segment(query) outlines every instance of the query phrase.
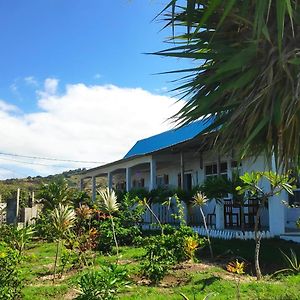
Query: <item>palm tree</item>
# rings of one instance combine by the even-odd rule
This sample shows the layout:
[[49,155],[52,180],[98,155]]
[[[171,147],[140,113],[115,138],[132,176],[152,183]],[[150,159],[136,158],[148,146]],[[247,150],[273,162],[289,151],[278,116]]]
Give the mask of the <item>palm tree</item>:
[[117,201],[117,197],[114,191],[115,190],[111,190],[108,188],[100,190],[97,192],[99,193],[101,202],[100,205],[103,210],[109,214],[111,222],[113,235],[117,253],[117,258],[119,255],[119,249],[117,240],[116,235],[114,222],[113,217],[113,213],[117,212],[119,209],[119,205]]
[[57,239],[56,253],[54,267],[53,282],[55,281],[57,265],[58,258],[60,246],[61,246],[61,241],[65,236],[70,229],[74,224],[75,220],[75,213],[73,208],[69,206],[63,206],[62,204],[58,204],[58,207],[57,207],[52,211],[51,216],[52,217],[53,225]]
[[210,238],[209,231],[207,225],[205,216],[203,211],[203,207],[209,202],[209,200],[205,195],[204,193],[199,192],[198,191],[194,197],[193,196],[194,201],[193,202],[194,206],[198,206],[201,214],[206,232],[210,251],[211,258],[213,258],[213,252],[211,243]]
[[300,107],[299,103],[300,93],[300,16],[300,6],[297,0],[233,0],[229,1],[211,0],[188,0],[184,1],[170,0],[159,16],[165,20],[165,27],[171,27],[174,35],[169,41],[174,45],[167,49],[153,53],[157,55],[188,59],[194,62],[191,69],[170,71],[173,73],[186,72],[183,83],[174,89],[187,102],[174,117],[178,127],[202,118],[212,123],[206,131],[214,132],[213,140],[222,152],[231,151],[233,143],[240,149],[240,158],[249,155],[257,156],[262,153],[275,154],[277,166],[287,169],[298,164],[300,160]]
[[68,185],[67,181],[64,179],[59,179],[56,181],[51,182],[48,184],[43,184],[43,185],[40,192],[40,196],[42,200],[43,206],[44,204],[44,209],[48,209],[52,210],[58,206],[59,204],[63,205],[67,205],[71,204],[71,201],[73,197],[73,194]]

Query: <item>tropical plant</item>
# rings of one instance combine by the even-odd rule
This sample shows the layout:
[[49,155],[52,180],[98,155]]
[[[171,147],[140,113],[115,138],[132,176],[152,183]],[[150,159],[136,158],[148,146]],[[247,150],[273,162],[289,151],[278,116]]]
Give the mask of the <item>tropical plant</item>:
[[143,239],[141,242],[141,246],[145,249],[145,254],[141,264],[141,268],[143,275],[149,279],[154,283],[158,283],[165,275],[174,264],[187,260],[195,259],[195,252],[205,245],[205,240],[200,238],[193,230],[191,227],[185,225],[181,225],[177,228],[170,225],[163,225],[164,229],[164,234],[151,236]]
[[55,281],[59,251],[61,247],[61,241],[68,233],[74,224],[75,220],[75,214],[74,209],[68,206],[63,206],[63,205],[59,203],[58,206],[53,211],[51,215],[53,224],[53,227],[55,232],[54,233],[57,239],[56,252],[54,266],[53,278],[53,282]]
[[98,192],[100,196],[100,206],[104,211],[108,213],[111,221],[113,236],[116,248],[117,256],[119,256],[119,251],[118,242],[116,236],[114,221],[113,214],[119,210],[119,204],[117,201],[117,197],[114,191],[107,188],[108,189],[103,189],[98,191]]
[[1,241],[0,246],[0,275],[1,273],[0,280],[0,300],[10,300],[19,299],[21,295],[22,281],[20,277],[19,267],[18,267],[20,260],[20,256],[17,250],[15,250],[10,247],[5,243]]
[[[290,178],[289,174],[278,174],[274,172],[270,171],[265,172],[256,172],[246,173],[240,177],[243,182],[243,186],[236,187],[241,194],[245,194],[249,197],[255,197],[258,201],[258,207],[257,212],[255,218],[254,230],[255,234],[255,258],[254,256],[256,274],[258,281],[262,276],[259,261],[260,243],[261,245],[261,237],[258,232],[259,220],[260,215],[262,210],[269,201],[272,196],[279,195],[283,190],[291,194],[293,193],[293,186],[294,178]],[[264,191],[262,187],[262,181],[268,181],[270,188],[268,191]]]
[[206,218],[203,211],[203,206],[208,205],[206,204],[210,201],[209,200],[205,195],[204,193],[198,192],[194,197],[194,203],[193,201],[194,206],[195,206],[199,207],[200,213],[202,217],[204,225],[206,232],[206,234],[210,251],[211,258],[213,258],[213,252],[211,243],[210,238],[209,231],[207,225]]
[[50,209],[48,210],[52,210],[55,208],[60,204],[65,206],[71,204],[73,196],[73,192],[70,189],[66,180],[61,178],[56,181],[53,181],[48,184],[43,184],[41,188],[40,193],[39,195],[41,199],[41,203],[44,205],[43,209],[45,210]]
[[247,0],[243,1],[197,0],[171,0],[159,15],[166,22],[164,27],[172,27],[171,48],[153,54],[193,60],[193,66],[185,70],[176,70],[168,73],[188,73],[183,78],[183,83],[175,88],[186,101],[184,106],[175,116],[178,125],[183,125],[202,118],[208,121],[210,125],[206,132],[214,130],[214,143],[223,151],[231,151],[233,143],[240,146],[241,151],[240,156],[249,155],[259,156],[264,151],[270,157],[274,153],[278,165],[284,165],[287,169],[291,165],[298,165],[300,149],[299,136],[300,129],[299,98],[299,84],[300,58],[299,41],[300,7],[297,0]]
[[[239,262],[236,258],[236,261],[229,262],[226,267],[226,268],[228,272],[236,274],[241,275],[245,273],[245,262]],[[236,281],[236,299],[241,299],[240,292],[240,279],[239,277]]]
[[116,299],[118,293],[123,289],[129,287],[130,283],[128,277],[127,270],[115,264],[109,264],[111,265],[101,267],[101,270],[97,271],[90,271],[82,276],[79,280],[79,296],[76,297],[77,300],[95,300],[100,299],[107,300]]
[[19,255],[22,255],[22,253],[27,243],[31,240],[33,235],[35,232],[33,226],[27,226],[19,228],[16,226],[9,226],[10,230],[6,233],[5,241],[12,247],[10,248],[16,249],[19,253]]
[[199,246],[199,244],[198,240],[200,240],[192,236],[188,236],[190,237],[185,238],[184,250],[187,256],[191,262],[194,262],[195,260],[195,253]]
[[280,253],[281,252],[283,256],[285,261],[286,261],[287,267],[278,271],[276,271],[273,275],[273,276],[278,274],[281,273],[287,273],[300,274],[300,260],[298,260],[297,256],[294,250],[292,249],[290,249],[290,256],[285,253],[280,249]]

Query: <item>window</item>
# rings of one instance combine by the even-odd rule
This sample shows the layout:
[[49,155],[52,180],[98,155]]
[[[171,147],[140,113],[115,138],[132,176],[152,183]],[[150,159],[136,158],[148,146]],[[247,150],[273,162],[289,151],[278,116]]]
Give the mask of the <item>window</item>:
[[[206,178],[211,177],[217,177],[218,175],[218,168],[217,163],[213,163],[205,166],[205,174]],[[227,162],[221,162],[220,165],[220,175],[226,178],[227,178],[227,173],[228,171],[227,166]]]
[[144,188],[144,183],[145,185],[144,178],[139,178],[141,179],[134,179],[132,184],[133,186],[133,188]]
[[161,175],[157,176],[156,181],[157,187],[161,187],[168,186],[169,182],[169,178],[168,174],[163,174],[165,175]]
[[292,194],[288,194],[288,199],[290,207],[291,206],[299,206],[300,204],[300,188],[295,188],[297,189],[293,190],[293,196]]

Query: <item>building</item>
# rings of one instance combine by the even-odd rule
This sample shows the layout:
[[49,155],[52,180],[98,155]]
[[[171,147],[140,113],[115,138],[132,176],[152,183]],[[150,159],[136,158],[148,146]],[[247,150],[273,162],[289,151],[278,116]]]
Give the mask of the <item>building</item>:
[[[92,180],[92,198],[95,199],[96,191],[95,185],[97,177],[105,177],[109,188],[130,190],[136,188],[144,188],[150,190],[160,187],[177,188],[188,190],[195,186],[200,185],[210,176],[224,176],[230,179],[234,170],[238,168],[240,174],[253,171],[264,171],[272,169],[272,162],[262,156],[255,159],[247,158],[237,164],[234,151],[227,155],[220,156],[213,148],[209,142],[212,138],[213,132],[203,133],[209,125],[208,121],[201,120],[175,130],[170,130],[154,136],[138,141],[122,159],[108,164],[85,171],[81,177],[81,187],[84,180]],[[269,207],[262,211],[259,225],[270,232],[272,236],[279,236],[300,241],[300,235],[296,228],[296,222],[300,215],[300,208],[290,208],[281,201],[294,201],[284,192],[269,201]],[[238,228],[242,225],[240,221],[241,215],[240,208],[232,205],[229,194],[222,205],[212,201],[205,209],[206,216],[210,216],[210,225],[219,230]],[[243,209],[244,221],[245,225],[254,225],[255,203],[249,203]],[[201,218],[193,209],[189,209],[188,220],[201,222]]]

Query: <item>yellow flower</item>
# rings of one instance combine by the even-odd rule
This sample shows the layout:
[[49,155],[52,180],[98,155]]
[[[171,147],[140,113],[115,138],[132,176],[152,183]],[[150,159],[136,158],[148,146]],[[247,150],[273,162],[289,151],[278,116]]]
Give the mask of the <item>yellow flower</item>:
[[244,271],[245,267],[245,263],[244,262],[240,262],[237,260],[234,262],[229,262],[227,266],[226,267],[227,271],[232,272],[230,273],[235,273],[240,275],[245,273]]

